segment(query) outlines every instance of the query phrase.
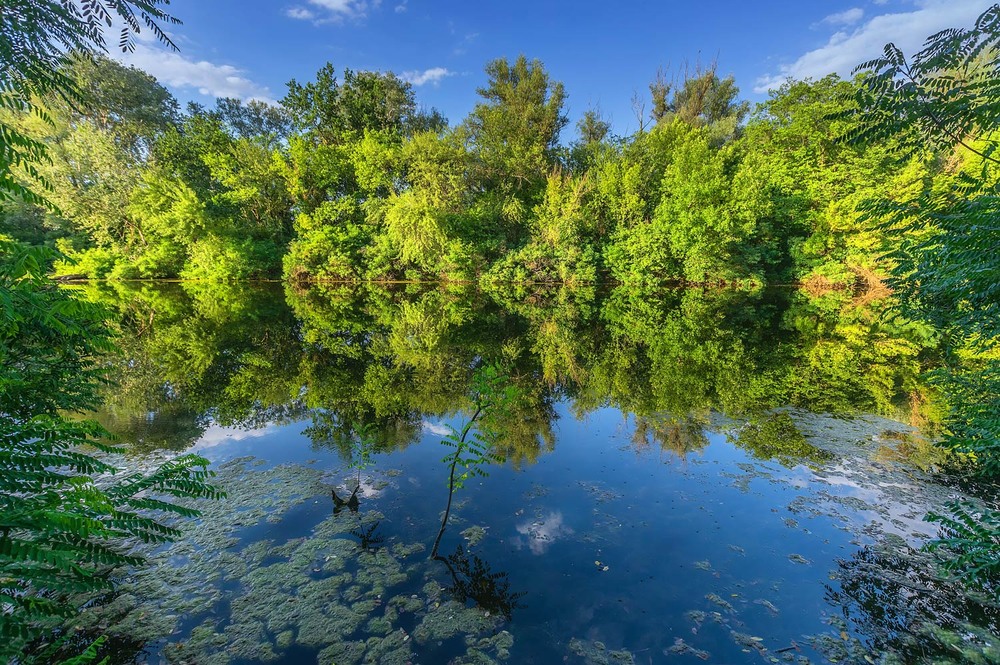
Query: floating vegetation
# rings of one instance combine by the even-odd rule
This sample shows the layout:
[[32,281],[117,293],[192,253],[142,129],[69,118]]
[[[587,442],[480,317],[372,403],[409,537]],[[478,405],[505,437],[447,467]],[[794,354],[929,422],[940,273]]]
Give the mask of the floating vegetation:
[[768,651],[764,645],[764,638],[743,633],[734,630],[730,632],[731,639],[745,651],[756,651],[762,656],[766,657]]
[[778,608],[774,604],[769,601],[765,599],[757,599],[752,602],[763,607],[768,611],[771,616],[776,616],[780,613]]
[[729,602],[714,593],[710,593],[705,596],[706,600],[724,609],[728,612],[734,613],[735,609]]
[[663,650],[664,655],[672,656],[679,655],[691,655],[703,660],[708,660],[712,655],[707,651],[696,648],[686,642],[681,638],[676,638],[673,645]]
[[534,483],[529,490],[523,493],[522,496],[524,500],[529,502],[538,499],[546,497],[550,494],[550,490],[546,487],[538,483]]
[[582,481],[576,483],[595,500],[598,504],[602,504],[623,498],[623,494],[607,488],[603,483]]
[[685,613],[685,618],[694,624],[692,632],[696,634],[698,630],[708,617],[708,613],[700,610],[690,610]]
[[426,550],[424,543],[380,542],[377,529],[386,516],[373,510],[362,513],[334,512],[327,492],[328,514],[305,535],[281,541],[266,539],[248,540],[240,534],[255,532],[272,517],[284,515],[325,492],[320,472],[301,466],[257,467],[246,457],[221,465],[218,479],[232,500],[210,505],[187,539],[154,554],[157,565],[126,580],[117,599],[82,615],[83,629],[115,636],[133,636],[159,646],[162,656],[172,663],[223,665],[239,661],[267,662],[280,659],[291,648],[313,652],[319,664],[356,665],[363,663],[412,663],[419,648],[458,637],[464,646],[457,651],[453,662],[492,663],[509,657],[513,636],[500,628],[510,615],[465,604],[470,595],[452,598],[442,594],[447,589],[435,580],[443,572],[437,563],[418,555]]
[[480,526],[472,526],[460,532],[460,534],[467,542],[470,547],[473,547],[477,545],[482,541],[486,534],[486,529]]
[[584,665],[635,665],[634,655],[625,649],[619,650],[609,650],[603,642],[577,639],[573,637],[568,646],[569,653],[581,659]]

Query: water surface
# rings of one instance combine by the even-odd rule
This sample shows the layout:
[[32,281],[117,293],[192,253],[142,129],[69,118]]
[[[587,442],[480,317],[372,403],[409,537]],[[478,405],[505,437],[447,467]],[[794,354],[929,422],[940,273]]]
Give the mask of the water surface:
[[[959,492],[933,473],[941,458],[929,444],[941,410],[918,375],[935,360],[935,336],[921,327],[885,314],[884,304],[844,293],[674,291],[647,294],[563,290],[496,294],[440,289],[313,288],[117,285],[88,291],[116,311],[122,323],[122,355],[108,360],[118,382],[97,417],[132,448],[127,464],[140,465],[187,450],[210,458],[229,497],[208,505],[180,542],[152,554],[157,565],[128,579],[112,603],[86,614],[81,625],[116,637],[121,661],[196,663],[626,663],[889,662],[916,662],[949,652],[948,636],[960,631],[986,644],[997,631],[997,609],[938,580],[932,558],[915,550],[935,532],[921,517]],[[457,491],[437,559],[430,556],[448,498],[447,433],[472,417],[472,375],[487,363],[504,367],[521,398],[504,423],[501,449],[507,460]],[[359,440],[374,442],[375,455],[363,461]],[[356,488],[357,505],[338,506],[332,497],[349,498]]]

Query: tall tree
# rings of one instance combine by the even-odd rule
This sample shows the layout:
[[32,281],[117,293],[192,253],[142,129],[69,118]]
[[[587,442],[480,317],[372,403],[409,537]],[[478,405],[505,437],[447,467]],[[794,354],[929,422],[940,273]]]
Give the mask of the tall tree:
[[[82,103],[83,97],[74,81],[61,71],[71,54],[102,52],[106,50],[105,28],[116,16],[123,24],[117,44],[124,52],[134,49],[134,37],[143,29],[149,30],[157,40],[171,48],[177,48],[159,24],[180,22],[164,10],[170,0],[5,0],[3,7],[3,19],[0,23],[0,70],[4,73],[0,88],[0,108],[19,112],[40,113],[36,100],[55,94],[70,102]],[[34,166],[48,157],[44,143],[30,138],[0,119],[0,199],[18,197],[33,203],[45,203],[45,198],[39,193],[47,184]],[[19,167],[26,173],[31,184],[25,185],[12,169]]]
[[608,135],[611,128],[610,123],[605,120],[597,109],[588,109],[577,123],[577,128],[581,141],[586,144],[602,142]]
[[217,100],[215,112],[236,137],[241,138],[263,140],[270,147],[276,147],[288,139],[291,133],[292,121],[285,109],[279,106],[274,106],[258,100],[251,100],[245,103],[237,98],[221,98]]
[[[177,105],[170,93],[146,73],[104,57],[75,53],[56,72],[73,81],[82,96],[82,104],[71,103],[54,92],[33,100],[39,113],[11,115],[7,125],[25,136],[46,146],[47,159],[31,167],[50,184],[46,197],[61,212],[54,222],[77,239],[80,246],[123,246],[137,240],[141,233],[127,211],[129,197],[139,182],[154,144],[176,121]],[[12,201],[8,206],[13,214],[14,208],[32,204]],[[27,164],[13,170],[16,175],[25,176]]]
[[652,99],[651,119],[658,124],[677,118],[688,124],[698,127],[707,125],[713,127],[717,143],[735,136],[737,128],[749,112],[751,106],[745,101],[738,101],[739,90],[732,75],[720,80],[717,71],[717,66],[714,62],[706,69],[696,65],[693,72],[685,68],[680,85],[674,80],[668,81],[662,69],[658,71],[654,80],[649,86]]
[[530,61],[522,54],[512,63],[503,58],[492,61],[486,68],[488,83],[477,92],[485,100],[477,105],[466,122],[473,143],[483,168],[486,187],[493,187],[513,193],[532,196],[540,194],[548,174],[555,162],[555,152],[560,132],[568,122],[563,108],[566,97],[562,83],[552,81],[539,60]]
[[313,135],[319,143],[330,144],[342,142],[345,134],[359,134],[366,130],[403,132],[416,115],[416,105],[411,84],[402,80],[392,73],[344,70],[343,82],[338,82],[336,71],[332,64],[328,63],[317,72],[315,80],[302,84],[293,79],[288,84],[288,92],[281,102],[290,115],[296,129]]

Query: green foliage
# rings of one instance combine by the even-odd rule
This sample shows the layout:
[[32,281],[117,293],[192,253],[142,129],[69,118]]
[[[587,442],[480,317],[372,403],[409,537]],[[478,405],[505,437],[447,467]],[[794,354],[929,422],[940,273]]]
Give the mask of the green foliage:
[[456,477],[453,473],[450,485],[456,489],[462,489],[466,480],[474,477],[484,477],[488,475],[484,467],[492,463],[502,463],[506,459],[496,451],[496,443],[503,434],[500,425],[509,413],[513,403],[518,397],[518,392],[499,368],[493,365],[480,367],[473,375],[471,399],[476,411],[460,432],[453,430],[441,444],[454,448],[455,452],[445,459],[462,471]]
[[438,114],[418,112],[412,87],[390,73],[344,71],[342,77],[328,64],[309,82],[292,81],[281,107],[224,98],[211,111],[194,103],[180,116],[173,98],[149,76],[106,60],[71,59],[59,71],[87,91],[92,105],[83,111],[52,94],[40,99],[49,121],[14,111],[10,124],[50,145],[50,163],[33,167],[54,183],[50,196],[63,215],[42,214],[22,201],[2,215],[12,233],[50,244],[56,240],[77,265],[59,264],[59,272],[117,279],[171,277],[222,280],[283,276],[290,280],[425,280],[581,284],[605,280],[648,285],[677,282],[746,284],[801,278],[816,286],[875,285],[892,262],[872,258],[886,247],[885,232],[857,211],[860,201],[889,194],[899,203],[939,174],[933,162],[897,163],[890,147],[857,149],[831,140],[833,135],[855,130],[855,84],[835,80],[790,83],[774,94],[744,128],[746,108],[732,79],[699,69],[675,86],[659,77],[653,87],[656,127],[625,138],[609,138],[609,124],[593,109],[580,122],[581,140],[566,149],[559,146],[566,93],[537,60],[491,61],[481,102],[461,125],[449,129]]
[[1000,577],[1000,559],[996,556],[1000,548],[1000,513],[984,506],[966,502],[953,502],[947,505],[948,515],[932,513],[925,519],[940,524],[942,535],[928,546],[931,551],[938,551],[945,554],[944,567],[965,582],[988,589],[995,589]]
[[685,68],[682,81],[678,84],[674,81],[668,81],[661,69],[649,87],[651,95],[652,107],[650,115],[654,123],[667,123],[678,120],[694,127],[706,127],[713,144],[719,145],[738,136],[738,127],[750,110],[750,103],[737,101],[739,90],[732,75],[722,80],[717,74],[716,63],[703,70],[699,64],[692,73]]
[[881,201],[870,206],[870,214],[888,216],[890,228],[901,241],[899,249],[891,254],[898,264],[893,273],[893,284],[899,288],[905,304],[957,337],[956,345],[966,342],[988,350],[1000,334],[995,314],[1000,266],[994,253],[998,161],[991,156],[997,144],[991,133],[995,125],[1000,73],[997,62],[1000,39],[1000,5],[995,5],[981,15],[972,29],[948,29],[929,38],[922,50],[909,60],[893,44],[886,45],[884,57],[860,65],[866,73],[857,94],[859,129],[844,136],[852,142],[875,141],[888,134],[905,136],[898,149],[905,153],[932,148],[955,150],[961,166],[954,177],[935,187],[926,187],[902,202]]
[[838,136],[856,129],[858,121],[849,112],[856,107],[853,96],[858,84],[840,80],[832,75],[817,81],[787,82],[762,105],[747,126],[748,161],[753,160],[760,184],[767,191],[772,209],[765,222],[766,251],[786,276],[815,284],[850,286],[884,274],[889,265],[878,256],[889,247],[885,232],[879,229],[879,222],[863,215],[863,203],[877,196],[903,200],[931,177],[934,168],[922,160],[900,161],[893,151],[894,139],[872,146],[852,146],[836,140]]
[[420,268],[433,270],[440,262],[446,250],[448,241],[446,232],[444,215],[428,195],[418,190],[409,190],[389,200],[385,218],[386,229],[388,236],[398,248],[399,258],[404,264],[413,264]]
[[590,109],[586,111],[577,124],[577,129],[581,143],[586,144],[601,143],[606,139],[610,132],[611,128],[610,123],[603,119],[598,110]]
[[199,513],[176,499],[215,498],[221,495],[211,486],[207,460],[190,454],[173,458],[150,473],[133,472],[123,475],[110,459],[84,451],[88,448],[106,454],[119,450],[103,441],[109,434],[94,421],[70,418],[67,413],[94,407],[102,381],[97,358],[111,350],[110,338],[103,322],[104,310],[76,299],[47,281],[40,272],[47,256],[41,249],[26,249],[4,240],[0,246],[0,309],[4,321],[0,341],[0,596],[4,609],[0,623],[0,659],[33,662],[25,649],[48,635],[94,596],[113,587],[113,572],[124,567],[141,565],[144,559],[133,550],[136,543],[158,543],[174,539],[180,532],[166,519],[171,516],[192,517]]
[[505,59],[494,60],[485,67],[489,82],[477,91],[485,101],[477,105],[466,121],[481,169],[484,185],[518,197],[533,197],[554,161],[554,154],[560,131],[568,121],[563,112],[565,93],[561,83],[551,82],[540,61],[530,61],[523,54],[512,63]]
[[[885,45],[884,56],[858,66],[864,73],[856,97],[858,126],[844,137],[853,142],[879,141],[888,136],[902,136],[897,149],[903,156],[934,149],[954,158],[959,167],[951,178],[923,189],[901,201],[877,201],[867,206],[871,216],[882,218],[898,241],[892,279],[906,311],[931,322],[942,331],[947,364],[934,372],[934,379],[952,408],[943,445],[972,455],[981,474],[1000,474],[1000,378],[996,344],[1000,338],[997,313],[1000,278],[1000,263],[996,253],[997,169],[995,130],[1000,89],[1000,5],[994,5],[981,14],[971,29],[952,28],[928,37],[923,49],[909,59],[894,44]],[[947,549],[952,556],[946,564],[966,580],[977,582],[996,575],[1000,526],[993,512],[953,503],[949,516],[928,516],[942,525],[942,537],[934,546]]]
[[[124,23],[117,44],[124,52],[134,48],[134,35],[147,28],[156,39],[172,48],[173,44],[159,23],[178,23],[163,9],[168,0],[99,0],[88,2],[52,0],[12,0],[4,5],[4,20],[0,29],[0,68],[5,73],[0,89],[0,111],[35,115],[44,122],[50,122],[49,116],[37,100],[52,95],[70,103],[80,103],[85,97],[73,78],[61,70],[73,53],[90,54],[106,50],[104,31],[114,17]],[[0,118],[0,199],[19,199],[31,204],[47,204],[46,198],[37,189],[46,190],[53,186],[37,168],[49,159],[47,145]],[[14,170],[19,169],[29,181],[26,185]]]
[[[47,235],[62,239],[64,251],[80,265],[58,265],[59,272],[114,278],[154,278],[188,276],[203,279],[225,279],[275,276],[292,229],[292,203],[279,161],[273,158],[278,132],[287,132],[287,120],[279,110],[257,102],[247,106],[225,99],[214,112],[192,105],[187,116],[178,117],[175,100],[150,76],[105,58],[74,56],[60,70],[85,92],[83,105],[70,104],[53,93],[37,102],[46,112],[45,121],[26,114],[14,115],[12,124],[49,145],[49,161],[37,167],[53,184],[47,198],[60,209],[60,215],[47,214],[25,202],[8,205],[18,217],[38,217],[41,224],[55,230]],[[208,248],[243,254],[236,260],[225,260],[216,271],[203,259]]]
[[572,285],[595,283],[598,277],[598,257],[593,245],[594,230],[587,209],[592,188],[586,177],[575,179],[555,171],[549,176],[543,200],[534,209],[531,239],[527,245],[509,254],[494,264],[482,280],[487,283],[558,283]]
[[361,134],[366,130],[402,132],[416,122],[419,126],[412,85],[399,79],[395,74],[345,69],[342,83],[338,82],[336,72],[332,64],[328,63],[316,73],[316,80],[301,84],[293,79],[288,84],[288,92],[282,103],[298,130],[311,136],[321,144],[341,143],[345,137]]
[[486,477],[488,473],[485,467],[491,464],[503,463],[505,458],[498,450],[497,445],[503,434],[502,424],[509,415],[514,402],[518,399],[518,391],[496,365],[486,365],[478,368],[473,376],[471,398],[475,410],[460,432],[449,426],[451,432],[441,443],[455,450],[442,460],[449,468],[448,488],[449,492],[447,505],[442,518],[442,522],[431,553],[431,558],[437,557],[438,549],[449,519],[454,492],[463,488],[466,481],[474,477]]
[[972,28],[951,28],[937,33],[926,40],[923,49],[909,58],[894,44],[887,44],[881,57],[860,64],[856,69],[866,73],[857,92],[857,116],[861,119],[857,130],[846,136],[853,141],[869,142],[902,135],[908,139],[900,147],[909,152],[921,152],[929,146],[950,151],[959,145],[985,161],[996,163],[992,155],[997,145],[992,135],[998,117],[1000,45],[1000,5],[993,5],[981,14]]
[[[605,224],[616,228],[605,251],[606,267],[621,282],[655,284],[676,279],[698,283],[756,279],[771,257],[753,252],[759,237],[769,230],[765,223],[772,210],[762,195],[764,177],[757,162],[741,161],[742,155],[731,148],[713,149],[707,131],[676,120],[656,126],[641,143],[621,156],[621,164],[598,167],[598,213],[610,217]],[[645,166],[651,159],[657,162],[656,170]]]

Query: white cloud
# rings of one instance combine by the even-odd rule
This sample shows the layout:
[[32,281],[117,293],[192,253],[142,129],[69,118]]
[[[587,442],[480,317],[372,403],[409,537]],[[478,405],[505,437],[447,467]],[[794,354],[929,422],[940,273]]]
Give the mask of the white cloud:
[[563,514],[559,511],[550,511],[544,519],[528,520],[515,526],[518,533],[526,538],[516,537],[511,539],[511,543],[519,549],[526,545],[534,555],[542,555],[556,541],[573,534],[573,529],[564,524]]
[[908,54],[919,50],[927,37],[945,28],[968,26],[991,4],[991,0],[916,0],[916,9],[906,12],[890,13],[874,16],[850,32],[841,30],[831,36],[825,45],[808,52],[789,64],[782,65],[777,72],[760,77],[755,85],[755,92],[762,93],[778,87],[787,79],[820,78],[831,73],[849,77],[856,64],[880,55],[886,43],[891,42]]
[[286,11],[286,16],[294,19],[305,20],[310,20],[316,25],[331,23],[341,23],[346,19],[360,20],[365,18],[370,10],[378,8],[383,0],[306,0],[307,4],[314,9],[301,6],[292,7]]
[[396,13],[403,13],[407,11],[408,0],[403,0],[393,8]]
[[428,421],[422,421],[422,428],[426,431],[438,436],[447,436],[453,433],[453,430],[445,424]]
[[244,430],[216,425],[210,425],[195,444],[192,450],[202,450],[246,439],[266,437],[279,429],[272,424],[263,428],[254,430]]
[[401,78],[415,86],[421,86],[430,83],[437,85],[443,79],[454,75],[455,73],[443,67],[436,67],[421,71],[404,71]]
[[836,26],[843,25],[853,25],[859,22],[864,16],[864,9],[857,7],[829,15],[822,19],[819,23]]
[[[479,33],[470,33],[466,34],[454,49],[453,54],[457,56],[463,55],[467,52],[468,48],[478,40]],[[452,28],[452,34],[454,34],[454,28]]]
[[246,100],[254,99],[271,103],[275,103],[268,88],[260,85],[247,78],[244,71],[228,64],[218,64],[203,60],[196,60],[181,53],[169,51],[157,45],[151,45],[144,40],[137,43],[134,53],[114,53],[120,60],[145,71],[158,79],[161,83],[184,90],[195,90],[204,95],[219,97],[234,97]]

